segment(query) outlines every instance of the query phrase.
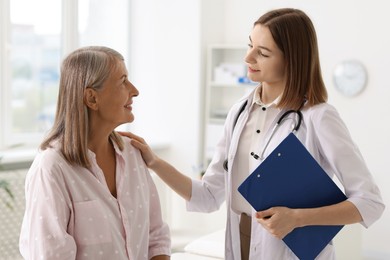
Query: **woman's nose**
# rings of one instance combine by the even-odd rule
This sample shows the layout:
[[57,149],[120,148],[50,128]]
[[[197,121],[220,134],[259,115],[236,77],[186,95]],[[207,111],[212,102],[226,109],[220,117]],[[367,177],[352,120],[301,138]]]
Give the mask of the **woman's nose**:
[[138,96],[139,94],[139,92],[137,88],[130,82],[128,84],[130,91],[130,92],[132,95],[133,96]]
[[245,57],[244,61],[249,64],[253,64],[255,61],[255,59],[253,55],[253,50],[249,49],[247,52],[246,56]]

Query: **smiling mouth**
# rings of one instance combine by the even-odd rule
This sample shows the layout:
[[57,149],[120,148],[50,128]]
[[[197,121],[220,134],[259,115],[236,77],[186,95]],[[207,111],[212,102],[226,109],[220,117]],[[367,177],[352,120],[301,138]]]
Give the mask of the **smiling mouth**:
[[256,70],[249,67],[248,66],[248,71],[251,72],[258,72],[261,70]]

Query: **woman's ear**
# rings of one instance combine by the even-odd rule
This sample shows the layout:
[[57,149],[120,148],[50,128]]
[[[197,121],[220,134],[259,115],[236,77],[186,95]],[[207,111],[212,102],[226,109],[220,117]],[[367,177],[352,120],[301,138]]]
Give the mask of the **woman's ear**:
[[96,91],[92,88],[87,87],[84,91],[84,102],[88,108],[89,108],[93,110],[97,110],[98,108],[97,95]]

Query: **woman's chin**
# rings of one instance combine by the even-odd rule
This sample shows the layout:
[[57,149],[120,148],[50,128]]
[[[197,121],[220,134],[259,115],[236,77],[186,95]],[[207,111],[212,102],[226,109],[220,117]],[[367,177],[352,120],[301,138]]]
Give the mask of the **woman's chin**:
[[251,74],[250,72],[248,75],[248,77],[250,81],[258,83],[262,81],[258,78],[260,77],[256,77],[256,76]]
[[123,124],[128,123],[132,123],[133,122],[135,118],[133,114],[132,114],[128,116],[125,122],[121,123]]

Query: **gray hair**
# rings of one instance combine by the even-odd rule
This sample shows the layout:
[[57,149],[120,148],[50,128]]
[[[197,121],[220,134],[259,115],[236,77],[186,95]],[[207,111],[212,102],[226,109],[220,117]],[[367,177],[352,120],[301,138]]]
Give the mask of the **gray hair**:
[[[88,139],[88,111],[87,107],[84,103],[84,90],[87,88],[93,88],[99,90],[119,61],[125,60],[122,55],[116,51],[110,48],[101,46],[90,46],[80,48],[74,51],[67,56],[62,63],[59,90],[55,120],[52,128],[48,135],[40,146],[42,150],[46,149],[51,146],[52,141],[57,140],[61,143],[61,150],[64,156],[69,163],[78,165],[89,168],[90,163],[87,155],[88,149],[87,145]],[[121,149],[123,149],[123,145],[120,138],[117,133],[113,132],[111,136]]]

